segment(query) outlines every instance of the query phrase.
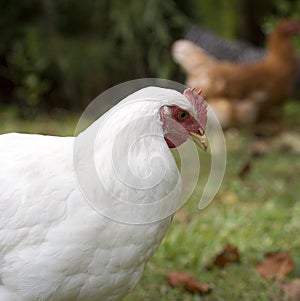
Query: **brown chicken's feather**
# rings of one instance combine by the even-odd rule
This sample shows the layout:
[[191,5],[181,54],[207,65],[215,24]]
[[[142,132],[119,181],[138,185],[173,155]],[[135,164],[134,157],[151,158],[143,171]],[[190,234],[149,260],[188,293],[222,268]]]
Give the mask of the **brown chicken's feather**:
[[187,75],[186,84],[191,87],[202,88],[207,97],[209,103],[215,111],[221,122],[224,128],[239,125],[245,125],[252,124],[258,121],[277,119],[280,115],[278,107],[292,94],[293,90],[296,72],[296,55],[290,40],[291,34],[300,33],[300,21],[282,21],[277,25],[267,41],[267,54],[264,59],[253,63],[243,64],[232,63],[227,61],[217,60],[195,44],[187,40],[179,40],[174,43],[172,49],[172,54],[174,59],[183,69]]

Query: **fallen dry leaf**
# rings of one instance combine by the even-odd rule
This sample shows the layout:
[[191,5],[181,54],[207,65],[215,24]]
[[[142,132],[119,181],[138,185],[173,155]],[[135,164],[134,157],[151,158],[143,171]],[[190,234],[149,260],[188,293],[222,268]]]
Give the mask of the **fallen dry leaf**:
[[182,287],[187,291],[191,293],[195,293],[204,294],[210,292],[212,288],[209,285],[200,283],[200,282],[190,275],[180,272],[173,272],[169,274],[166,276],[168,284],[172,287]]
[[245,177],[250,171],[252,167],[252,164],[250,160],[246,162],[245,163],[242,167],[238,173],[238,177],[243,180]]
[[250,151],[251,155],[253,158],[260,157],[266,154],[269,150],[269,149],[268,145],[266,141],[259,139],[261,140],[254,140],[251,145],[250,147]]
[[228,265],[234,263],[239,263],[240,261],[240,255],[237,247],[234,246],[230,244],[227,244],[223,250],[216,256],[214,260],[207,268],[207,269],[211,269],[213,267],[223,268]]
[[299,301],[300,299],[300,281],[299,277],[298,279],[296,278],[287,283],[284,283],[280,285],[281,289],[286,293],[286,297],[291,301]]
[[287,252],[277,252],[273,253],[266,253],[263,261],[257,266],[256,270],[261,276],[266,277],[274,277],[281,278],[285,276],[290,273],[293,269],[294,265],[291,257],[289,253]]

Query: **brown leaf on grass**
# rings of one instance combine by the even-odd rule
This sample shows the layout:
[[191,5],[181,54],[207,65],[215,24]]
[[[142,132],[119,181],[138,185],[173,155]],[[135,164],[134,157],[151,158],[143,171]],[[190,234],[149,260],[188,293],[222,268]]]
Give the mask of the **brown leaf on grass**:
[[190,275],[180,272],[173,272],[169,274],[166,276],[167,282],[171,287],[182,287],[187,291],[191,293],[197,293],[202,294],[209,293],[212,289],[209,285],[201,283],[195,279],[195,278]]
[[269,150],[269,149],[268,145],[266,141],[259,139],[261,140],[257,140],[253,141],[250,147],[250,149],[251,157],[256,158],[256,157],[260,157],[266,154]]
[[230,244],[227,244],[223,250],[217,255],[212,263],[206,268],[210,269],[213,267],[223,268],[228,265],[234,263],[239,263],[240,261],[240,255],[237,247],[234,246]]
[[257,266],[256,270],[261,276],[266,277],[276,277],[281,278],[285,276],[290,273],[293,269],[294,265],[291,257],[289,253],[287,252],[276,252],[274,253],[266,253],[264,257],[264,260]]
[[299,277],[298,279],[296,278],[287,283],[284,283],[280,285],[281,288],[286,294],[287,299],[291,301],[299,301],[300,299],[300,281]]
[[250,171],[252,167],[252,164],[250,160],[244,163],[244,164],[238,173],[238,176],[242,181]]

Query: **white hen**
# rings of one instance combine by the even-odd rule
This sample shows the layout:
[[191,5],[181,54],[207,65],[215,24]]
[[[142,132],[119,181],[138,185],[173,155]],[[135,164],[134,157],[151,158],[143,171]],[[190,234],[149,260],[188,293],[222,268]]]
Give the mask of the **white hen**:
[[[135,205],[146,205],[164,198],[168,195],[174,197],[174,203],[180,192],[180,176],[168,146],[173,147],[181,144],[190,136],[201,145],[205,145],[203,138],[206,122],[206,106],[202,99],[190,89],[185,91],[183,96],[178,91],[153,87],[148,87],[130,95],[75,138],[20,134],[13,133],[0,136],[0,286],[0,301],[68,301],[73,300],[92,301],[96,300],[115,301],[126,295],[139,281],[145,264],[152,255],[164,236],[171,220],[171,216],[160,215],[155,205],[137,207],[138,218],[134,217],[135,212],[118,212],[118,208],[107,213],[104,208],[116,205],[117,198]],[[140,188],[149,170],[149,154],[158,153],[163,161],[165,173],[162,178],[156,179],[157,184],[147,189]],[[87,155],[93,155],[95,170],[105,177],[101,187],[91,177]],[[143,137],[144,133],[146,137],[132,149],[114,151],[113,145],[121,147],[123,141],[125,147],[134,138]],[[134,187],[118,180],[114,173],[112,161],[119,163],[119,170]],[[135,117],[139,122],[139,127],[133,127],[131,122]],[[129,221],[130,215],[138,225],[124,223]],[[74,141],[83,147],[75,148],[77,154],[74,154]],[[99,138],[92,136],[101,129],[102,133]],[[122,222],[116,221],[110,218],[113,211],[114,219],[120,218]],[[162,176],[155,172],[151,175],[157,177]],[[142,224],[144,213],[146,223]],[[74,169],[73,156],[75,161],[76,173]],[[95,154],[88,154],[91,149]],[[149,127],[152,133],[149,138]],[[130,160],[130,169],[127,164]]]

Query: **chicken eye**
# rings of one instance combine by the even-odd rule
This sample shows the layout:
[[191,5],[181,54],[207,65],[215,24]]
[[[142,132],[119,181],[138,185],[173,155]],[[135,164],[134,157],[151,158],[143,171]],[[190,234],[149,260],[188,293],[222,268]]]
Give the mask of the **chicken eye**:
[[187,119],[189,115],[190,114],[186,111],[182,110],[180,112],[179,110],[177,117],[178,121],[183,121]]

